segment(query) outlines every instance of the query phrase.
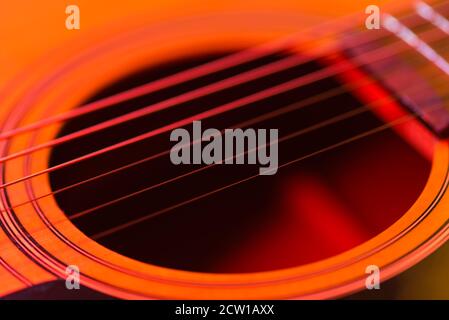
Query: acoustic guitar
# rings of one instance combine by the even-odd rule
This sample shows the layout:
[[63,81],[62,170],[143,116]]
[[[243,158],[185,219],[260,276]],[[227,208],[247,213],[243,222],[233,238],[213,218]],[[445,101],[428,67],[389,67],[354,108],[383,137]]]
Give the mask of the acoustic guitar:
[[[449,1],[378,1],[374,7],[370,1],[235,0],[215,1],[67,1],[5,1],[0,12],[0,168],[0,296],[36,298],[51,285],[59,290],[54,299],[77,293],[77,286],[107,297],[132,299],[315,299],[343,297],[370,288],[376,290],[375,275],[381,283],[411,268],[445,243],[449,235],[449,208],[448,179],[449,161],[448,56]],[[202,129],[278,129],[278,165],[276,174],[260,175],[258,164],[175,164],[170,161],[172,131],[183,127],[190,133],[193,121],[201,121]]]

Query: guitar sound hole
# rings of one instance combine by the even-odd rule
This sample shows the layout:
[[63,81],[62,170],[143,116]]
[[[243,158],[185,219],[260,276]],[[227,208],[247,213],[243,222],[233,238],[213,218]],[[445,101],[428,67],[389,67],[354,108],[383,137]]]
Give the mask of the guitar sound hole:
[[[411,206],[421,192],[428,177],[430,164],[392,130],[387,130],[279,169],[276,175],[259,177],[204,198],[176,208],[98,239],[99,243],[116,252],[144,262],[176,269],[206,272],[256,272],[296,266],[326,258],[349,249],[375,236],[392,224]],[[125,224],[258,173],[258,165],[219,165],[91,212],[72,221],[80,230],[90,237]],[[53,166],[192,115],[325,67],[318,60],[310,63],[183,104],[61,145],[53,149],[50,166]],[[69,218],[81,212],[197,169],[200,165],[172,165],[168,154],[56,194],[56,201]],[[170,149],[169,132],[54,172],[50,176],[53,190],[57,190]],[[285,57],[284,52],[175,86],[71,120],[64,125],[58,136],[65,135],[225,78]],[[280,165],[381,125],[381,121],[368,111],[327,126],[279,144]],[[363,104],[348,92],[313,104],[304,108],[255,124],[253,128],[278,129],[281,137],[359,107]],[[313,96],[322,94],[341,85],[337,79],[329,78],[203,121],[203,128],[223,129]],[[148,68],[114,83],[90,98],[89,102],[220,57],[228,53],[216,53],[193,57],[187,57]]]

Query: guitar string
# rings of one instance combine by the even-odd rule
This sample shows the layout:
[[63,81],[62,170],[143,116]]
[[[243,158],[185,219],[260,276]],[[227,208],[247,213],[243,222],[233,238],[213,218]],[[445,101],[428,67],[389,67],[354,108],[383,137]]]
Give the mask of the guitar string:
[[[117,168],[78,182],[66,186],[53,191],[53,192],[38,196],[32,199],[15,205],[8,209],[14,209],[30,203],[32,200],[39,200],[52,195],[56,195],[61,193],[83,185],[125,170],[132,168],[163,156],[169,154],[170,150],[167,150],[144,158]],[[376,82],[372,78],[358,83],[357,85],[343,85],[333,90],[331,90],[321,95],[317,95],[282,108],[279,111],[286,109],[298,110],[311,104],[317,103],[319,102],[346,92],[347,87],[352,87],[353,90],[360,88],[367,84]],[[232,127],[245,124],[245,123],[241,123]],[[251,121],[251,123],[256,123],[256,121]]]
[[[346,120],[352,117],[379,107],[378,104],[381,104],[395,101],[396,99],[389,97],[387,98],[378,100],[374,103],[369,104],[341,114],[303,129],[299,130],[296,132],[285,136],[278,140],[279,143],[292,139],[310,132],[341,121]],[[200,168],[164,181],[129,194],[115,199],[89,209],[70,215],[69,220],[73,221],[77,219],[109,206],[142,194],[154,189],[190,176],[192,175],[217,166],[217,164],[214,164],[206,166]],[[252,149],[244,152],[243,156],[250,152],[259,151]],[[239,154],[232,157],[234,158],[243,154]],[[265,149],[266,145],[259,147]],[[280,114],[276,114],[277,117]],[[224,160],[225,162],[228,158]]]
[[[260,67],[217,82],[170,98],[126,114],[94,125],[35,146],[10,154],[6,156],[0,157],[0,163],[14,159],[45,149],[57,146],[118,125],[147,116],[156,112],[162,111],[199,98],[264,77],[268,76],[287,69],[301,65],[304,61],[303,56],[294,55]],[[324,77],[329,77],[334,74],[333,69],[337,69],[337,66],[330,66],[314,73],[308,74],[302,78],[310,77],[313,74],[319,74],[324,73]],[[396,40],[396,46],[404,46],[399,40]],[[432,30],[430,33],[439,34],[439,30]],[[380,51],[385,48],[379,48],[378,51]]]
[[[260,46],[254,47],[208,62],[150,82],[92,102],[65,113],[50,117],[22,127],[10,130],[0,134],[0,139],[4,139],[19,134],[38,129],[51,124],[67,120],[108,107],[112,105],[136,98],[188,81],[217,72],[240,65],[276,52],[280,50],[288,48],[287,44],[291,42],[292,34],[284,38],[276,40],[272,42],[264,43]],[[316,41],[314,38],[311,42]],[[270,48],[273,50],[265,50]]]
[[[30,203],[32,200],[39,200],[52,195],[56,195],[61,193],[108,176],[134,167],[147,162],[158,158],[168,154],[170,150],[166,150],[157,154],[147,157],[106,172],[99,174],[87,179],[60,188],[49,193],[37,196],[32,199],[23,202],[15,205],[8,209],[14,209]],[[373,78],[356,83],[358,85],[344,84],[337,88],[328,91],[322,94],[310,97],[303,100],[269,113],[269,114],[278,113],[280,116],[284,112],[290,112],[327,99],[349,91],[357,89],[374,82]],[[261,117],[253,118],[252,120],[235,125],[232,127],[246,126],[268,118],[263,116]],[[415,60],[419,60],[419,57],[413,57],[407,62],[410,64]],[[388,77],[388,70],[385,75]]]
[[[232,54],[195,67],[168,76],[96,101],[87,104],[65,113],[50,117],[43,120],[4,132],[0,133],[0,140],[6,139],[56,123],[69,120],[119,103],[158,91],[171,86],[232,67],[288,48],[294,44],[305,32],[316,32],[318,37],[324,38],[316,38],[300,43],[303,45],[312,43],[333,35],[332,33],[328,35],[318,35],[324,29],[324,25],[347,21],[351,18],[355,18],[359,14],[352,14],[316,26],[271,42]],[[384,38],[392,37],[388,32],[383,38],[380,33],[372,32],[367,37],[366,30],[352,32],[355,36],[360,36],[361,39],[353,39],[355,45],[360,45]],[[399,18],[404,21],[415,18],[422,23],[415,24],[416,21],[411,22],[413,27],[430,24],[426,21],[422,21],[417,13],[413,12]],[[434,9],[446,10],[449,4],[443,2],[434,5]],[[312,59],[305,58],[304,64]],[[348,32],[351,30],[344,30],[340,33]],[[353,22],[351,26],[353,29]]]
[[[0,185],[0,188],[5,188],[18,183],[28,180],[46,173],[52,172],[103,154],[112,151],[131,145],[188,124],[195,120],[203,120],[228,111],[233,110],[252,103],[263,100],[281,93],[287,92],[293,89],[325,79],[331,75],[329,70],[333,70],[333,75],[367,64],[359,61],[356,63],[350,64],[346,62],[333,65],[332,67],[315,72],[292,80],[234,101],[208,110],[148,132],[120,142],[115,144],[54,166],[22,177]],[[400,42],[396,42],[391,46],[399,48],[394,52],[380,49],[372,51],[365,55],[361,55],[358,57],[375,55],[375,59],[369,61],[368,63],[385,59],[391,57],[404,51],[413,52],[409,47]],[[432,30],[425,33],[432,35],[432,40],[426,39],[427,42],[444,39],[439,30]],[[379,55],[378,51],[383,54]]]
[[[411,113],[406,116],[399,119],[395,120],[397,122],[391,122],[374,129],[361,134],[350,138],[343,141],[308,154],[299,158],[279,166],[281,168],[286,166],[306,159],[324,152],[329,151],[343,145],[378,132],[380,132],[412,119],[416,118],[416,113]],[[260,175],[255,175],[238,182],[219,188],[224,190],[240,183],[253,179]],[[107,235],[111,234],[110,228],[107,230],[102,232],[95,235],[97,239]],[[36,236],[40,232],[46,231],[46,228],[38,228],[29,233],[32,236]],[[182,204],[178,204],[169,208],[163,209],[165,213],[166,212],[170,211],[180,206]],[[53,221],[52,224],[54,226],[61,224],[65,222],[65,220]],[[145,217],[141,217],[147,220],[155,213],[151,213]],[[189,203],[200,199],[196,196],[194,201],[191,198]],[[10,250],[8,248],[2,249],[1,252],[4,252]],[[213,193],[207,193],[209,195],[219,192],[214,190]],[[324,125],[319,123],[314,126]],[[184,201],[183,205],[189,204]],[[289,136],[297,134],[297,133],[290,134]],[[332,119],[330,119],[325,122],[332,121]],[[158,211],[158,215],[163,214]],[[202,195],[203,198],[208,195]],[[282,139],[286,139],[286,137],[283,137]],[[390,96],[389,99],[393,99]],[[376,104],[376,101],[372,102]],[[429,109],[432,109],[432,105]],[[115,230],[118,227],[114,227]],[[6,245],[10,243],[6,243]]]
[[[338,147],[372,134],[382,131],[394,126],[398,125],[402,120],[398,119],[397,122],[391,122],[378,128],[374,129],[362,134],[343,141],[334,145],[330,146],[307,155],[305,157],[311,157],[320,153],[337,148]],[[110,234],[115,231],[106,230],[101,233],[95,235],[96,239]],[[224,190],[238,184],[252,179],[256,177],[257,176],[250,177],[240,182],[220,188]],[[279,168],[285,167],[287,165],[292,164],[305,159],[304,157],[300,158],[279,166]],[[413,113],[401,118],[403,120],[409,117],[411,117],[407,120],[413,120],[417,115]],[[36,229],[29,235],[37,235],[38,232],[44,231],[47,229]],[[207,195],[202,195],[201,198],[219,192],[215,189],[212,194],[210,191]],[[56,221],[51,224],[55,225],[66,222],[61,220],[62,221]],[[164,212],[173,210],[176,207],[165,208]],[[199,199],[197,196],[196,199],[190,199],[190,203]],[[187,203],[184,202],[175,206],[178,207]],[[330,119],[325,122],[332,121],[332,119]],[[320,124],[316,124],[316,126],[320,126]],[[158,215],[163,214],[159,212]],[[115,226],[114,230],[118,228]],[[153,215],[154,213],[150,214]]]
[[[157,103],[112,119],[97,124],[89,127],[49,141],[2,157],[0,157],[0,162],[5,162],[14,159],[45,149],[66,143],[105,129],[150,115],[151,114],[179,105],[183,103],[215,93],[250,81],[276,73],[301,64],[303,60],[301,56],[294,55],[269,64],[218,82],[168,99]],[[330,73],[324,76],[329,77],[335,73],[332,69],[337,69],[337,66],[332,66],[314,73],[317,74],[326,72]],[[428,33],[436,33],[440,31],[434,30]],[[303,77],[312,76],[313,73]],[[403,45],[400,41],[397,45]]]
[[[205,193],[174,205],[157,211],[144,216],[140,218],[129,221],[128,222],[107,230],[95,234],[89,237],[94,240],[97,240],[138,224],[157,217],[168,212],[212,195],[261,176],[257,174],[216,189],[212,191]],[[357,135],[330,146],[283,164],[277,168],[280,169],[307,159],[320,154],[337,148],[371,135],[416,118],[416,114],[409,114],[399,119],[365,132],[365,133]]]
[[[191,198],[174,205],[164,208],[141,217],[127,222],[106,230],[102,231],[90,236],[90,239],[97,240],[138,224],[142,223],[166,213],[223,191],[254,179],[261,176],[256,174]],[[280,165],[278,169],[300,162],[320,154],[343,146],[371,135],[412,120],[418,117],[417,112],[411,112],[404,116],[368,131],[343,140]],[[345,113],[338,116],[322,122],[310,127],[285,136],[275,143],[280,143],[331,123],[335,121],[340,121],[347,118],[369,110],[374,106],[369,104]],[[96,210],[117,202],[153,189],[153,186],[136,192],[125,197],[119,198],[104,204],[77,214],[73,215],[70,220],[83,216]],[[429,106],[426,111],[431,112],[441,107],[441,103],[437,102]],[[216,165],[214,164],[192,171],[195,173]],[[393,101],[397,99],[388,96],[386,100]],[[182,178],[191,174],[190,172],[180,177]],[[242,154],[255,151],[253,150],[248,150]],[[449,98],[449,95],[446,95],[443,100]],[[158,187],[165,183],[164,182],[155,186]],[[259,148],[266,148],[266,144]],[[239,154],[232,157],[241,156]],[[379,103],[378,99],[375,104]],[[258,146],[255,150],[258,150]]]
[[[129,227],[156,217],[160,215],[180,207],[191,203],[255,178],[259,176],[258,174],[239,181],[203,194],[169,207],[157,211],[107,230],[96,234],[90,238],[96,240],[122,230]],[[279,168],[304,160],[313,156],[346,144],[359,139],[376,132],[382,131],[390,127],[415,118],[417,114],[409,114],[395,121],[391,122],[369,131],[335,144],[281,165]],[[215,163],[163,182],[108,202],[99,206],[80,212],[70,217],[71,220],[81,217],[110,205],[148,191],[179,179],[215,166]],[[322,122],[310,127],[298,131],[283,137],[276,144],[290,139],[332,123],[343,120],[373,108],[374,104],[369,104],[355,109]],[[433,107],[429,107],[427,111],[441,106],[437,104]],[[382,100],[396,100],[388,96],[387,99],[379,99]],[[245,154],[254,150],[248,150],[243,153]],[[241,155],[236,155],[231,158],[233,158]],[[376,100],[376,105],[380,102]],[[266,145],[261,147],[265,149]],[[442,77],[447,78],[444,74]],[[416,89],[420,89],[418,85]],[[414,90],[412,87],[408,89]],[[241,126],[242,124],[236,125]]]
[[[282,137],[278,142],[279,143],[292,139],[306,133],[343,120],[378,107],[380,107],[376,105],[396,101],[398,98],[390,97],[385,97],[342,114],[325,120],[318,123]],[[192,171],[182,175],[153,185],[144,189],[93,208],[71,215],[68,219],[72,221],[82,216],[92,213],[96,210],[151,190],[162,186],[215,166],[215,163]],[[333,145],[300,157],[300,159],[304,160],[313,156],[335,148]],[[417,113],[411,113],[397,120],[401,122],[409,116],[411,116],[410,120],[416,118]],[[379,126],[384,130],[399,124],[397,123],[389,125],[395,121]],[[346,143],[345,140],[350,142],[359,139],[352,137],[335,144],[339,146]],[[440,104],[428,105],[427,112],[432,112],[433,109],[440,107]],[[202,195],[194,198],[195,200],[190,199],[182,203],[187,204],[205,197]],[[174,206],[160,210],[162,212],[167,212],[179,207],[179,204]],[[67,220],[57,220],[52,222],[53,226],[64,223]],[[138,219],[149,220],[155,212]],[[35,229],[31,234],[38,234],[36,233],[47,229]],[[243,179],[242,182],[255,178],[258,174],[247,179]],[[289,162],[289,165],[300,161],[297,159]],[[241,153],[246,154],[253,151],[251,149]],[[229,185],[218,189],[227,189]],[[356,136],[364,137],[365,133]],[[232,156],[233,159],[241,154]],[[285,167],[286,163],[278,167]],[[414,87],[410,87],[409,90],[414,90]],[[157,217],[161,214],[158,210]],[[218,192],[214,191],[213,193],[206,194],[214,194]],[[102,232],[106,232],[110,234],[109,230]],[[266,145],[259,147],[262,148],[266,147]],[[445,78],[445,76],[440,76],[440,78]],[[442,85],[446,84],[443,80]],[[378,128],[373,131],[377,132]],[[290,104],[288,107],[294,106]],[[136,224],[131,221],[129,223]],[[416,85],[417,89],[420,87]],[[233,183],[232,186],[237,184]],[[258,150],[258,146],[255,150]]]
[[[357,85],[344,84],[333,90],[328,90],[324,95],[318,94],[303,100],[283,107],[279,109],[238,124],[233,125],[234,128],[242,127],[246,127],[253,124],[279,116],[283,115],[288,112],[296,111],[316,103],[338,95],[364,87],[366,85],[376,82],[374,79],[366,79],[357,83]],[[45,194],[33,197],[33,198],[9,207],[8,209],[15,209],[28,204],[34,201],[40,200],[49,196],[53,196],[72,189],[122,171],[161,157],[169,154],[170,150],[166,150],[115,169],[61,188]],[[71,219],[85,215],[86,211],[72,216]],[[341,115],[325,121],[326,124],[329,121],[335,122]],[[369,104],[367,106],[356,109],[358,110],[369,108]],[[192,145],[199,141],[194,141],[189,144]],[[420,90],[420,87],[415,88]],[[5,210],[0,210],[0,212],[5,211]],[[410,64],[411,60],[407,62]],[[386,75],[388,77],[388,71]]]
[[[0,163],[21,157],[35,152],[44,149],[56,146],[114,126],[137,119],[198,98],[247,82],[293,67],[295,63],[299,65],[303,64],[305,60],[312,59],[309,57],[305,58],[301,56],[294,55],[286,58],[252,70],[200,88],[191,91],[148,106],[113,119],[108,120],[78,131],[32,147],[11,154],[6,156],[0,157]],[[327,71],[331,70],[336,66],[329,66]],[[439,30],[434,30],[435,33]],[[326,71],[326,69],[321,70]]]
[[285,165],[285,164],[284,163],[284,165]]

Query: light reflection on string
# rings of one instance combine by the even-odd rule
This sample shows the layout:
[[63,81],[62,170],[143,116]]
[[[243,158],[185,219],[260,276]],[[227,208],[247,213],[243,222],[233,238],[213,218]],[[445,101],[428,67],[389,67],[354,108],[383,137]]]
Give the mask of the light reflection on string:
[[427,20],[447,34],[449,34],[449,20],[448,20],[433,8],[427,4],[421,1],[418,1],[415,6],[415,8],[417,12],[423,19]]
[[449,75],[449,62],[440,55],[431,47],[423,40],[419,37],[410,29],[394,17],[388,14],[383,15],[382,23],[383,27],[395,35],[414,49],[446,74]]

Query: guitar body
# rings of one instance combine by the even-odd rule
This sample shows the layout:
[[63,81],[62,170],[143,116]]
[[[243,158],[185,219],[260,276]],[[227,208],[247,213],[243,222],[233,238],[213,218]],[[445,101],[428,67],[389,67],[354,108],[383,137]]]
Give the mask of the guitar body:
[[[205,181],[223,182],[233,169],[199,180],[193,180],[180,187],[146,195],[138,202],[95,214],[95,220],[83,220],[91,208],[137,190],[131,183],[153,184],[152,178],[136,178],[151,174],[171,179],[172,163],[164,163],[96,184],[88,184],[66,197],[54,191],[77,183],[116,168],[167,147],[169,137],[128,150],[126,155],[116,153],[85,166],[74,164],[75,169],[62,167],[59,173],[48,169],[146,132],[166,120],[157,118],[131,128],[122,127],[109,135],[85,138],[77,144],[69,142],[66,147],[50,146],[54,140],[87,128],[83,125],[92,119],[92,126],[133,111],[131,106],[120,106],[110,113],[105,110],[91,118],[86,113],[80,122],[59,121],[0,140],[2,162],[0,214],[0,297],[68,278],[68,265],[79,268],[81,285],[109,296],[126,299],[242,299],[331,298],[344,296],[365,289],[367,266],[379,266],[382,280],[390,279],[422,260],[442,245],[448,239],[449,197],[448,191],[449,147],[445,138],[437,135],[417,118],[388,129],[388,133],[351,148],[288,173],[263,183],[255,197],[243,187],[238,191],[254,201],[273,196],[278,200],[258,206],[245,206],[245,198],[234,195],[213,200],[202,207],[189,207],[170,220],[157,222],[113,238],[102,231],[144,217],[136,213],[153,212],[185,200],[181,195],[194,188],[206,193]],[[2,46],[0,53],[0,120],[3,132],[10,132],[72,111],[83,105],[130,87],[128,77],[140,73],[162,75],[175,73],[171,66],[176,62],[180,70],[291,35],[303,30],[290,51],[302,56],[326,56],[317,60],[321,68],[341,63],[353,64],[354,68],[335,75],[332,81],[348,84],[351,99],[363,105],[383,99],[383,103],[370,111],[370,121],[387,123],[396,121],[411,112],[394,98],[396,93],[368,70],[360,67],[339,49],[345,39],[326,27],[318,27],[340,16],[363,12],[370,1],[341,1],[335,6],[326,1],[174,1],[132,1],[126,4],[80,0],[81,29],[69,31],[64,26],[66,2],[45,1],[39,5],[9,2],[0,14]],[[394,13],[411,10],[410,1],[380,1]],[[363,25],[365,14],[359,14],[353,19],[341,20],[340,28]],[[242,205],[235,215],[225,212],[233,201]],[[426,82],[427,77],[407,66],[412,76]],[[305,143],[288,145],[288,151],[310,147]],[[237,123],[248,116],[239,114],[224,120]],[[284,155],[280,144],[280,163],[295,155]],[[178,120],[178,113],[174,111],[164,116]],[[321,119],[321,115],[306,115],[304,119]],[[293,118],[300,125],[308,125],[301,117]],[[294,121],[285,126],[284,132],[297,125]],[[351,123],[351,132],[360,133],[359,128]],[[191,86],[208,85],[214,78]],[[18,156],[22,151],[34,148],[33,152]],[[179,93],[167,91],[167,99]],[[345,129],[335,128],[344,137]],[[428,89],[436,96],[442,92]],[[248,211],[249,219],[241,218]]]

